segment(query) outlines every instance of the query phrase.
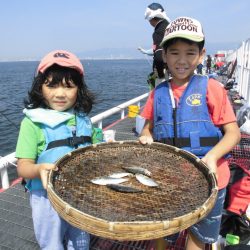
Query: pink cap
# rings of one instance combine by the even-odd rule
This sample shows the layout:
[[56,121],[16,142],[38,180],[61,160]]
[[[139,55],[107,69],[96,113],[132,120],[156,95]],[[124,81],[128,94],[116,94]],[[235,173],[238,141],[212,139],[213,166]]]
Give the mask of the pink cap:
[[46,70],[48,68],[54,64],[58,64],[58,65],[75,69],[81,74],[82,74],[83,76],[84,72],[83,66],[80,61],[75,55],[70,52],[63,50],[56,50],[49,53],[43,58],[38,66],[37,71],[38,72],[44,73]]

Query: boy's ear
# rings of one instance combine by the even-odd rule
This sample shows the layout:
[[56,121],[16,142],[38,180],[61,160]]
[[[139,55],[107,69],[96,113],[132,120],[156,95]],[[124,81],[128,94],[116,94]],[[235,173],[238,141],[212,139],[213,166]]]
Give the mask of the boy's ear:
[[202,63],[206,53],[206,49],[204,47],[200,53],[199,62],[199,64]]
[[163,48],[162,53],[162,58],[164,63],[166,63],[166,52]]

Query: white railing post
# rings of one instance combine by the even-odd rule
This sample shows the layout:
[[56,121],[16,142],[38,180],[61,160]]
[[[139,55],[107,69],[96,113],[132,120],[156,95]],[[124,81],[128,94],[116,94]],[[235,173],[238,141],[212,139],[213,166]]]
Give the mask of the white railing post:
[[10,184],[9,183],[8,172],[8,168],[11,164],[12,165],[16,166],[17,159],[15,157],[15,152],[12,153],[7,155],[3,157],[0,157],[0,167],[1,181],[3,190],[8,188]]
[[122,109],[121,112],[121,119],[124,119],[125,115],[125,109]]
[[101,119],[98,123],[98,128],[102,129],[102,121]]
[[8,166],[4,167],[1,169],[1,176],[2,188],[5,189],[9,188],[10,184],[9,186],[9,181],[7,167]]

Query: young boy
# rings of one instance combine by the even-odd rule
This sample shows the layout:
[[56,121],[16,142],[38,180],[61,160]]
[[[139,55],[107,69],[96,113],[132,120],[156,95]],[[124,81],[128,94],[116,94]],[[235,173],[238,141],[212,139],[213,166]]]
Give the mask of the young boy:
[[198,64],[202,62],[205,52],[204,46],[205,40],[201,24],[197,20],[187,17],[179,17],[167,26],[164,37],[161,44],[163,48],[163,58],[167,65],[172,77],[168,82],[166,81],[157,86],[150,94],[142,114],[146,121],[139,140],[143,144],[149,144],[155,141],[169,144],[189,151],[201,158],[216,175],[218,182],[219,193],[215,206],[207,217],[202,220],[188,229],[188,239],[186,249],[190,250],[203,249],[206,242],[210,244],[218,240],[222,212],[225,195],[225,188],[229,182],[230,172],[225,156],[240,141],[240,133],[233,110],[227,97],[227,93],[221,83],[213,79],[208,79],[208,76],[195,75],[194,72]]

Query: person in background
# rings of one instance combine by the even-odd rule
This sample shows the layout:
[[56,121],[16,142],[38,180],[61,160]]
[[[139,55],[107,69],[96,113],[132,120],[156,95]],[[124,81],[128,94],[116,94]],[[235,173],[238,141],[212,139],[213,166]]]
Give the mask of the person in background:
[[201,63],[200,62],[197,66],[197,74],[202,74],[202,72],[203,64]]
[[212,61],[212,59],[210,55],[207,55],[206,64],[206,73],[209,74],[211,73]]
[[166,65],[163,61],[162,56],[162,49],[160,45],[161,42],[163,38],[165,30],[170,21],[170,20],[166,14],[163,7],[158,3],[152,3],[146,8],[145,15],[145,19],[149,21],[150,24],[154,27],[154,31],[152,36],[153,38],[153,44],[152,49],[148,50],[146,50],[140,47],[138,49],[143,53],[149,55],[153,55],[153,69],[154,75],[153,79],[151,74],[150,76],[153,80],[154,77],[155,79],[155,85],[159,84],[160,82],[165,80],[166,69]]
[[25,101],[24,118],[21,124],[16,150],[16,156],[18,159],[17,170],[19,175],[27,180],[26,187],[29,191],[34,229],[36,238],[41,249],[77,249],[85,250],[89,249],[89,245],[90,237],[88,233],[74,227],[59,216],[52,206],[48,198],[46,189],[47,185],[47,178],[50,170],[56,170],[54,164],[56,160],[65,154],[79,147],[84,147],[92,143],[92,138],[93,128],[88,114],[91,110],[94,103],[94,95],[89,91],[84,79],[84,69],[79,59],[73,54],[67,51],[61,50],[57,50],[49,53],[42,59],[38,67],[36,76],[34,78],[32,86]]
[[144,109],[141,115],[146,119],[144,127],[139,138],[140,143],[145,144],[149,144],[155,141],[172,145],[189,151],[203,160],[207,165],[210,171],[214,173],[218,181],[218,196],[213,208],[207,216],[197,223],[188,228],[188,238],[186,248],[188,250],[193,250],[204,249],[205,242],[209,244],[217,241],[221,222],[221,218],[226,189],[229,179],[230,173],[226,156],[240,140],[240,132],[236,122],[236,118],[227,95],[226,91],[221,83],[214,79],[210,79],[206,76],[193,74],[196,68],[203,58],[205,53],[204,45],[205,39],[202,27],[199,21],[189,17],[180,17],[170,23],[167,28],[161,45],[163,48],[163,59],[167,64],[172,77],[170,81],[165,81],[160,84],[150,93]]

